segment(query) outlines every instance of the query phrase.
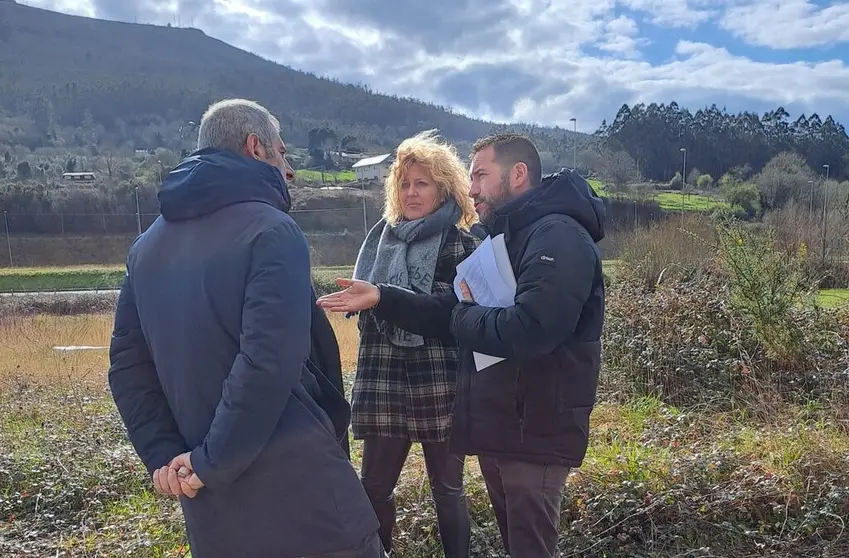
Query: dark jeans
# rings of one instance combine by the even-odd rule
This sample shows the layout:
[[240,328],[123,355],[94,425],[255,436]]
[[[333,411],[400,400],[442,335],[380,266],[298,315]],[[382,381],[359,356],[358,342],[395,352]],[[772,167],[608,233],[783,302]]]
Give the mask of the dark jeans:
[[309,556],[304,558],[384,558],[384,552],[378,534],[374,533],[368,537],[359,545],[355,548],[348,550]]
[[[470,536],[470,526],[467,503],[463,485],[463,475],[464,457],[451,454],[446,443],[423,443],[422,446],[433,499],[435,505],[440,536],[446,558],[465,558],[469,556]],[[364,439],[361,474],[362,482],[380,523],[379,534],[384,547],[388,553],[392,548],[392,538],[396,517],[394,490],[411,447],[411,441],[400,438],[374,437]]]
[[480,456],[479,463],[496,517],[504,546],[511,558],[554,558],[556,550],[563,489],[570,469],[562,466],[546,465]]

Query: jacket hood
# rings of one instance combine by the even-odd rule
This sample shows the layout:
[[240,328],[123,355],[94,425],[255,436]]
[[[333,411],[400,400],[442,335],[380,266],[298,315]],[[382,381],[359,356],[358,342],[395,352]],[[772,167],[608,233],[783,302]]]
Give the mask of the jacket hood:
[[264,202],[288,213],[291,206],[291,199],[285,180],[278,169],[265,163],[225,150],[206,148],[193,153],[172,170],[163,182],[158,195],[161,214],[166,221],[177,221],[197,218],[234,204],[248,202]]
[[519,230],[549,214],[559,214],[571,216],[585,229],[596,243],[605,237],[606,208],[603,201],[584,178],[575,169],[564,169],[560,171],[544,176],[539,186],[495,209],[489,229],[495,234]]

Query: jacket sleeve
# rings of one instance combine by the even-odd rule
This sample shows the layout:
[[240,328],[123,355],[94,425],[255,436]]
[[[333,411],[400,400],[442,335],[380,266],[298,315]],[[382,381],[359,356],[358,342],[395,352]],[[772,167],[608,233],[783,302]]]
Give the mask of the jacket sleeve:
[[249,467],[269,441],[293,390],[300,380],[303,366],[310,353],[311,289],[309,250],[302,232],[292,222],[288,221],[260,235],[254,242],[244,297],[240,350],[223,385],[222,396],[204,442],[192,451],[191,460],[195,472],[208,488],[214,489],[230,484]]
[[110,366],[108,377],[111,393],[128,433],[128,437],[149,473],[168,464],[176,456],[189,450],[179,431],[159,380],[149,349],[142,331],[134,297],[131,274],[127,273],[121,288],[116,307],[113,332],[110,345]]
[[394,285],[379,284],[380,296],[378,304],[373,310],[375,317],[390,323],[409,332],[450,343],[456,342],[450,330],[451,313],[458,301],[453,291],[435,294],[422,294],[413,292]]
[[468,303],[459,304],[453,311],[451,329],[461,346],[474,351],[499,357],[523,360],[550,353],[574,334],[584,306],[590,295],[598,265],[598,254],[590,239],[577,229],[577,224],[564,221],[553,221],[543,225],[530,236],[524,256],[518,267],[516,296],[512,308],[490,308]]
[[453,292],[453,282],[456,275],[456,265],[473,253],[481,242],[471,234],[459,233],[460,250],[449,249],[450,265],[453,270],[450,277],[445,278],[449,290],[428,295],[418,293],[392,285],[384,284],[377,285],[380,291],[379,303],[373,310],[375,317],[390,323],[407,331],[446,343],[455,344],[456,340],[450,330],[451,312],[459,302]]

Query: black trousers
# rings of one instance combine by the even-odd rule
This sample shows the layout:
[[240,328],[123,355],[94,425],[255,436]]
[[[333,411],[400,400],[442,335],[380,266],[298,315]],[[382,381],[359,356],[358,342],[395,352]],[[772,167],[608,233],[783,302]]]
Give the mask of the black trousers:
[[504,546],[511,558],[555,558],[558,538],[562,494],[570,469],[562,466],[539,464],[480,456],[479,463],[495,514]]
[[[464,456],[459,456],[449,453],[447,441],[443,443],[423,443],[422,447],[433,500],[435,505],[440,536],[446,558],[465,558],[469,556],[470,536],[470,526],[467,503],[463,485]],[[364,439],[361,474],[362,482],[380,523],[379,534],[384,547],[388,553],[392,548],[392,536],[396,519],[394,491],[411,446],[410,440],[400,438],[374,437]]]

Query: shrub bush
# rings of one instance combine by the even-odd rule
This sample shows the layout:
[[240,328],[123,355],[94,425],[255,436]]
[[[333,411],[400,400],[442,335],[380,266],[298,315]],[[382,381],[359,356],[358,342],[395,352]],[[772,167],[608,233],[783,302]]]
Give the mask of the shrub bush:
[[846,259],[846,255],[849,250],[849,214],[838,210],[830,211],[826,222],[823,221],[823,213],[819,210],[814,210],[809,203],[791,202],[781,209],[764,214],[764,224],[776,231],[776,244],[779,249],[789,254],[794,253],[803,244],[807,249],[806,267],[807,279],[821,288],[849,288],[849,263]]
[[696,183],[698,189],[703,190],[710,190],[714,186],[714,181],[711,175],[707,174],[703,174],[698,176]]
[[621,270],[651,289],[660,281],[669,281],[675,278],[692,278],[708,263],[715,257],[715,229],[709,218],[701,215],[688,215],[685,219],[683,225],[679,217],[671,217],[634,230],[632,234],[624,235],[619,244],[619,260],[627,264]]
[[761,211],[760,192],[756,184],[728,181],[723,186],[723,194],[727,202],[734,208],[735,212],[750,219],[756,217]]
[[667,188],[671,190],[681,190],[683,186],[682,176],[680,172],[676,172],[672,179],[668,182]]
[[50,293],[15,296],[7,296],[0,298],[0,317],[6,316],[44,314],[49,315],[65,315],[94,314],[114,311],[117,300],[117,294],[106,292],[74,294],[62,294]]
[[[720,408],[740,407],[759,413],[784,400],[804,404],[813,402],[841,413],[849,413],[849,312],[824,310],[816,306],[813,289],[805,278],[806,253],[787,255],[776,248],[771,234],[755,233],[739,223],[730,222],[717,228],[717,256],[696,261],[686,250],[655,251],[645,250],[645,258],[622,258],[615,288],[608,291],[604,345],[605,386],[615,394],[637,394],[657,397],[676,405],[706,404]],[[655,271],[663,265],[677,265],[690,270],[655,285],[647,279],[646,266]],[[667,236],[659,229],[643,233],[656,241],[653,245],[678,245],[659,241]]]

